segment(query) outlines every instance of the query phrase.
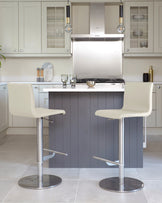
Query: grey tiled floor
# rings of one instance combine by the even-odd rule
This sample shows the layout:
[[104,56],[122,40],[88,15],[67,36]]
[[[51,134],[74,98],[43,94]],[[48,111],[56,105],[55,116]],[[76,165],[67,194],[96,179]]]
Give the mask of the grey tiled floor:
[[98,185],[98,181],[105,177],[117,176],[118,170],[113,168],[105,169],[55,169],[47,168],[47,165],[44,166],[44,172],[61,176],[63,180],[62,184],[52,189],[45,190],[41,191],[24,189],[18,186],[17,182],[20,177],[36,173],[35,152],[35,136],[19,135],[11,135],[13,136],[8,136],[6,142],[0,146],[0,203],[63,203],[67,202],[74,203],[150,203],[162,203],[162,136],[152,136],[148,137],[148,146],[147,150],[144,150],[144,169],[126,169],[125,172],[126,176],[138,178],[144,181],[145,186],[143,190],[138,192],[124,194],[109,192],[101,189]]

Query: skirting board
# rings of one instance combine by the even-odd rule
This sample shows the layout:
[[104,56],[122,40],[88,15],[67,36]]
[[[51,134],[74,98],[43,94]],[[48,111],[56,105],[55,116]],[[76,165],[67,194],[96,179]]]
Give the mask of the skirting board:
[[[36,133],[36,128],[8,128],[7,131],[7,135],[35,135]],[[46,135],[48,135],[48,128],[47,127],[45,128],[44,126],[43,130],[43,134]]]
[[7,135],[7,129],[3,130],[5,131],[0,132],[0,145],[4,143],[6,139]]

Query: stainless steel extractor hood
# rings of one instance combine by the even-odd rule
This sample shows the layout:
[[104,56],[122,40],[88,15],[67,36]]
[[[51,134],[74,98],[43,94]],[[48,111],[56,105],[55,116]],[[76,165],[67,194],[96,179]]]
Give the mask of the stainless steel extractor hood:
[[91,3],[90,6],[90,34],[75,34],[71,35],[72,40],[86,41],[93,40],[108,40],[112,41],[121,40],[125,37],[124,36],[123,34],[105,34],[105,12],[104,3]]

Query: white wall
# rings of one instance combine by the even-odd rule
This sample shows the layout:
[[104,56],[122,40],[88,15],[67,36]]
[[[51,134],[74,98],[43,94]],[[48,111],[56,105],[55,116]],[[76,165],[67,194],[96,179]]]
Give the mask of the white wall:
[[162,57],[160,58],[147,57],[143,58],[124,58],[123,61],[123,71],[124,77],[126,81],[142,81],[143,77],[143,73],[146,72],[146,74],[149,70],[149,66],[151,65],[153,66],[154,74],[154,81],[162,81]]
[[68,58],[7,58],[5,62],[4,60],[2,63],[2,67],[0,70],[0,80],[3,81],[36,81],[36,71],[37,67],[41,67],[45,62],[49,62],[53,64],[54,66],[54,76],[57,76],[63,73],[72,73],[72,57]]
[[[41,67],[45,62],[51,62],[54,66],[54,75],[58,78],[57,76],[63,73],[71,74],[73,71],[73,62],[72,57],[70,58],[7,58],[7,60],[2,62],[2,67],[0,70],[0,77],[1,81],[36,81],[36,69],[37,67]],[[124,79],[127,81],[142,81],[142,76],[144,72],[148,72],[150,64],[151,66],[152,64],[154,71],[154,81],[162,81],[162,58],[152,58],[146,57],[148,58],[123,58],[123,71]]]

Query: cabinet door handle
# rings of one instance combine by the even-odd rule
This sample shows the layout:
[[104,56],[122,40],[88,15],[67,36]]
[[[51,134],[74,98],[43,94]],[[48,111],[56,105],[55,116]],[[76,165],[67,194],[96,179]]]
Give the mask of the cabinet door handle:
[[23,49],[19,49],[20,52],[24,52],[24,50]]
[[162,87],[159,86],[156,88],[160,89]]
[[18,49],[14,49],[14,52],[18,52]]

